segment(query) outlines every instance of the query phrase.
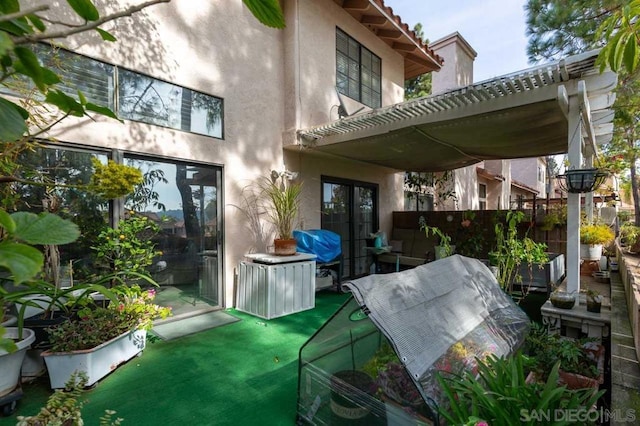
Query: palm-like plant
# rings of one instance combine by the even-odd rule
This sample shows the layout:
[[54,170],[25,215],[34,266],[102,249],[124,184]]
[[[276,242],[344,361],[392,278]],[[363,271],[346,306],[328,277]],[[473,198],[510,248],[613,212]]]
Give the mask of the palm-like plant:
[[281,174],[272,174],[271,179],[264,180],[263,191],[267,201],[266,210],[270,220],[277,229],[277,239],[293,239],[292,231],[299,211],[302,188],[302,183],[294,183],[288,180]]

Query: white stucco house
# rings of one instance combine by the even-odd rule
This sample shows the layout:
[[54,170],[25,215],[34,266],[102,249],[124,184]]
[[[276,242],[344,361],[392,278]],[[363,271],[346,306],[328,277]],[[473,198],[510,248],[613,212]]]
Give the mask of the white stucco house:
[[[596,79],[592,54],[475,84],[455,65],[450,75],[442,74],[441,94],[403,103],[405,79],[440,70],[447,52],[468,54],[455,59],[463,69],[473,51],[464,41],[453,46],[448,39],[428,47],[380,0],[282,0],[287,26],[281,31],[262,26],[239,0],[192,1],[171,0],[105,26],[119,41],[105,44],[97,34],[84,34],[61,41],[62,74],[69,91],[78,86],[91,101],[111,107],[124,121],[106,119],[67,119],[49,134],[56,142],[36,152],[31,160],[66,183],[81,180],[83,167],[91,157],[136,165],[146,174],[145,192],[97,208],[102,218],[123,217],[126,210],[157,214],[171,225],[158,241],[166,267],[162,272],[163,284],[189,288],[208,303],[206,309],[234,306],[236,267],[246,253],[266,251],[274,233],[256,212],[248,188],[272,172],[292,172],[304,185],[300,229],[330,229],[342,235],[343,275],[353,277],[369,272],[364,239],[379,229],[390,232],[392,212],[404,209],[403,184],[404,171],[439,171],[464,168],[480,183],[486,182],[487,199],[509,200],[511,185],[489,188],[497,175],[505,176],[503,159],[538,156],[566,152],[577,110],[572,107],[587,98],[577,81],[584,78],[597,95],[610,89],[607,81]],[[67,211],[83,219],[85,201],[64,197]],[[118,10],[128,1],[96,1],[104,11]],[[480,206],[477,194],[461,209]],[[581,154],[571,150],[574,164],[582,162]],[[66,13],[62,6],[56,12],[64,20]],[[63,256],[72,257],[77,254],[63,250]],[[606,99],[596,109],[607,109]]]

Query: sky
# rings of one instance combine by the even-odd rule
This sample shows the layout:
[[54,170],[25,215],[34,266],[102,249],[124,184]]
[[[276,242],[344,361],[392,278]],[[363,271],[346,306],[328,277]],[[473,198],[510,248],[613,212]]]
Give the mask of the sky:
[[422,23],[424,35],[432,42],[456,31],[462,35],[477,53],[474,65],[474,82],[477,82],[529,68],[526,54],[525,17],[524,5],[527,0],[385,0],[385,5],[392,8],[395,14],[400,16],[404,22],[412,29],[416,23]]

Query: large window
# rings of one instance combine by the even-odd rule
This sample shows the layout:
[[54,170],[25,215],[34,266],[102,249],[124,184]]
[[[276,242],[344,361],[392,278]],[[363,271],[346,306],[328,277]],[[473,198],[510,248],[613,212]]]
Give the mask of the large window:
[[[222,99],[163,81],[61,49],[55,49],[45,44],[35,46],[36,53],[44,65],[58,73],[63,81],[57,87],[68,95],[77,96],[77,90],[82,92],[89,102],[109,108],[122,118],[223,139],[224,112]],[[19,94],[19,88],[8,91],[12,94]]]
[[217,98],[124,69],[118,69],[118,113],[120,117],[128,119],[220,138],[222,137],[222,100]]
[[381,107],[381,60],[369,50],[338,28],[336,28],[336,85],[339,92],[372,108]]
[[[222,169],[215,166],[123,154],[122,163],[138,168],[145,179],[124,199],[112,204],[85,190],[95,169],[92,161],[96,159],[105,164],[110,157],[109,153],[96,150],[75,148],[59,145],[53,145],[24,152],[19,159],[24,168],[21,177],[25,180],[59,185],[51,186],[17,183],[20,197],[16,202],[17,210],[36,212],[51,211],[77,224],[81,232],[79,240],[58,247],[60,269],[59,279],[68,286],[72,277],[78,282],[90,280],[93,273],[102,273],[93,248],[97,242],[97,236],[116,218],[124,219],[132,215],[145,216],[159,227],[160,231],[155,235],[149,235],[159,253],[148,270],[163,290],[158,299],[170,306],[179,306],[176,315],[223,304],[221,255],[222,239],[222,205],[219,191],[222,186]],[[178,302],[182,300],[189,302],[187,307]]]

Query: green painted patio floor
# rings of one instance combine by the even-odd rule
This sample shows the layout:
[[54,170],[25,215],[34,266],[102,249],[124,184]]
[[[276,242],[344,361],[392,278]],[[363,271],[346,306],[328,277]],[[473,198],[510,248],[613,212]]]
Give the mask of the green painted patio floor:
[[[322,292],[316,294],[316,308],[268,321],[230,309],[225,312],[240,317],[241,321],[171,341],[161,341],[148,344],[142,356],[133,359],[99,382],[97,386],[85,393],[87,401],[82,413],[86,425],[96,425],[106,409],[115,410],[127,425],[295,425],[297,399],[298,353],[300,347],[339,307],[349,296],[345,294]],[[37,413],[51,392],[47,378],[23,386],[25,394],[15,415],[0,419],[0,425],[12,425],[16,423],[16,415],[31,415]]]

